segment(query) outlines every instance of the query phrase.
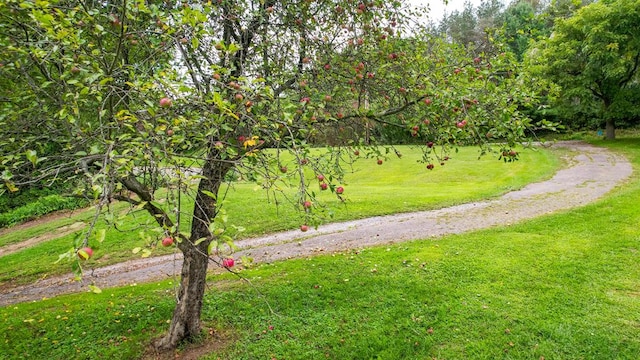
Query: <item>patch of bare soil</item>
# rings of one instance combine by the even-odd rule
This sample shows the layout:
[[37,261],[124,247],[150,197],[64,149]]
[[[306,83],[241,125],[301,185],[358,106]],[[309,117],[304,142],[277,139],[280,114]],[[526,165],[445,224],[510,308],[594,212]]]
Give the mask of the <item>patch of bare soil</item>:
[[[76,222],[69,225],[58,228],[55,232],[51,232],[22,241],[18,243],[15,243],[0,247],[0,257],[25,249],[38,244],[44,242],[56,239],[67,235],[84,228],[86,224],[82,222]],[[36,225],[30,222],[28,226],[34,226]]]
[[182,360],[196,360],[203,356],[218,352],[234,341],[233,337],[229,334],[223,333],[212,328],[206,328],[207,333],[206,336],[195,343],[182,344],[178,349],[159,352],[153,346],[149,346],[140,360],[173,360],[177,359]]
[[[317,229],[303,233],[298,230],[241,240],[236,243],[238,250],[233,256],[238,259],[243,256],[251,257],[255,263],[269,262],[324,253],[338,252],[346,250],[418,239],[437,238],[445,235],[511,224],[535,217],[579,207],[599,199],[614,188],[627,180],[632,175],[632,166],[625,158],[604,148],[600,148],[581,142],[557,142],[552,146],[570,149],[566,168],[560,170],[549,180],[527,185],[522,189],[508,193],[496,199],[465,204],[436,210],[393,215],[325,225]],[[92,284],[104,288],[176,277],[180,274],[181,258],[178,254],[159,257],[133,260],[110,266],[94,269],[85,275],[81,282],[73,281],[72,274],[41,280],[33,284],[16,287],[2,287],[0,295],[0,306],[87,290],[87,285]]]

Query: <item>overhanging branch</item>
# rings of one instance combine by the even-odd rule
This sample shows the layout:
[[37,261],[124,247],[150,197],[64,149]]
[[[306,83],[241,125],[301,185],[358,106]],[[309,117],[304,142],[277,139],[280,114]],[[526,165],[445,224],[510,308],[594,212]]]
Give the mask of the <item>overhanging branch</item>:
[[152,203],[153,199],[152,193],[141,183],[137,179],[134,175],[131,174],[118,180],[128,190],[136,194],[146,204],[142,207],[149,212],[154,218],[158,224],[164,228],[171,228],[174,224],[165,211]]

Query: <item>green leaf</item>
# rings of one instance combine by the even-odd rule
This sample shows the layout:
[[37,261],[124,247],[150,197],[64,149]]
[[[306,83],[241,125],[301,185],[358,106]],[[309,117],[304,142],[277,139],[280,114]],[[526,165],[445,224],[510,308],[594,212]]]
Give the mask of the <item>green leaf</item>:
[[96,238],[97,242],[102,243],[104,240],[106,236],[106,229],[100,229],[97,233],[97,234]]
[[209,191],[205,190],[201,190],[201,193],[215,200],[218,197],[215,194]]
[[207,252],[209,255],[212,254],[213,251],[217,249],[218,245],[218,242],[216,241],[212,241],[208,246]]
[[34,150],[27,150],[25,154],[28,160],[32,163],[33,167],[36,167],[36,165],[38,161],[37,152]]

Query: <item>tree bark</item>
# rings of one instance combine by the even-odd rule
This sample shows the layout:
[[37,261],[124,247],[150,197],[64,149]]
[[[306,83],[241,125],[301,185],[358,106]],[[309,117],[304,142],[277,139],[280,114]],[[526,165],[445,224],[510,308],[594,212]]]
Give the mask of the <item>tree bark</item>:
[[615,125],[614,120],[610,119],[609,118],[606,122],[605,129],[606,139],[609,140],[614,140],[615,138]]
[[615,120],[610,117],[609,110],[612,103],[613,102],[612,97],[603,97],[603,115],[605,119],[605,136],[607,140],[615,140]]
[[[233,165],[224,161],[220,161],[217,150],[212,150],[202,169],[202,174],[205,178],[200,180],[196,197],[190,236],[188,240],[179,242],[178,246],[184,256],[181,274],[180,285],[177,296],[177,302],[168,333],[157,341],[155,345],[157,350],[175,349],[182,340],[199,335],[201,330],[201,324],[200,319],[206,282],[206,278],[209,259],[207,249],[212,240],[209,225],[217,215],[217,199],[213,198],[204,193],[217,194],[226,174]],[[207,239],[195,245],[196,241],[203,238]]]
[[205,247],[205,254],[200,253],[193,245],[189,250],[185,251],[181,275],[180,285],[177,298],[178,300],[173,315],[168,333],[157,341],[155,345],[158,350],[174,349],[179,345],[182,340],[199,335],[201,330],[200,318],[206,281],[206,277],[208,264],[208,258]]

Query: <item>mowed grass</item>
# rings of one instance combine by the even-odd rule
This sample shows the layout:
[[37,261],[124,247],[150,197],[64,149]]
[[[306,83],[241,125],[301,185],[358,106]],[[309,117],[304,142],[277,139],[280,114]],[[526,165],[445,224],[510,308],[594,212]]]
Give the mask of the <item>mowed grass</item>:
[[[495,156],[486,156],[479,159],[477,148],[461,148],[459,152],[451,154],[451,160],[431,171],[418,161],[422,155],[417,149],[401,146],[402,158],[393,158],[378,166],[375,159],[363,158],[357,161],[343,183],[335,184],[345,187],[344,204],[330,191],[319,191],[315,178],[310,182],[318,196],[316,200],[332,212],[326,221],[339,221],[400,212],[431,209],[495,196],[551,176],[561,164],[557,155],[545,150],[536,151],[527,149],[521,151],[521,160],[514,163],[506,163],[497,160]],[[306,221],[302,212],[286,201],[282,195],[278,195],[279,205],[274,201],[273,193],[268,194],[252,182],[237,182],[232,184],[223,205],[231,224],[245,227],[246,231],[240,235],[246,237],[277,231],[297,228]],[[69,250],[73,243],[74,233],[27,248],[19,252],[0,257],[0,284],[10,282],[17,284],[32,282],[39,278],[69,272],[71,267],[65,262],[55,264],[59,254]],[[94,257],[83,265],[88,269],[140,257],[132,253],[132,249],[146,246],[149,240],[161,239],[162,233],[150,233],[146,239],[139,233],[144,229],[140,224],[154,225],[154,220],[141,210],[128,218],[125,224],[116,228],[108,226],[103,222],[97,222],[97,230],[105,228],[107,232],[103,243],[89,241],[94,250]],[[7,233],[0,237],[0,246],[21,241],[39,235],[55,233],[57,227],[83,220],[90,220],[94,214],[93,209],[74,213],[57,221]],[[182,202],[185,213],[189,213],[194,204],[185,197]],[[156,248],[154,255],[168,254],[175,249]],[[125,204],[115,204],[110,205],[116,213],[126,208]],[[294,188],[283,192],[289,197],[294,196]],[[188,222],[183,222],[182,228],[188,232]],[[285,163],[292,170],[293,165]]]
[[[207,327],[221,334],[229,343],[204,359],[522,359],[637,359],[640,352],[640,265],[640,178],[636,175],[640,165],[640,140],[635,139],[603,144],[630,157],[636,171],[633,179],[604,199],[584,207],[506,227],[458,235],[262,265],[240,272],[252,285],[229,274],[211,275],[202,317]],[[138,358],[152,339],[167,329],[174,303],[170,281],[106,290],[101,294],[81,294],[0,308],[0,357],[63,359]]]

